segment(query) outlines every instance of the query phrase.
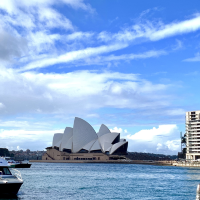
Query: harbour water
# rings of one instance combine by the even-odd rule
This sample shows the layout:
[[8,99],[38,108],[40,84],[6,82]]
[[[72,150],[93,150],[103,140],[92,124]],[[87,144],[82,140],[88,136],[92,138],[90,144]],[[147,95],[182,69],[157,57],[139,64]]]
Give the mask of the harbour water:
[[148,199],[185,200],[194,200],[196,196],[196,188],[200,181],[200,168],[188,168],[168,166],[137,165],[135,164],[102,164],[94,163],[96,164],[78,163],[80,164],[72,163],[33,163],[30,169],[20,169],[24,182],[16,199],[30,200],[35,199],[42,200],[65,199],[69,200],[84,199],[93,199],[91,200],[100,199],[133,199],[144,200]]

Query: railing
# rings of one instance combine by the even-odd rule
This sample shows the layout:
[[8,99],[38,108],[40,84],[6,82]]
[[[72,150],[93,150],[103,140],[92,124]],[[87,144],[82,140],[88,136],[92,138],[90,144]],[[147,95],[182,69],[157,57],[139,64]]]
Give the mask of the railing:
[[11,169],[14,170],[14,174],[13,172],[12,174],[21,181],[23,181],[20,171],[19,171],[15,169]]

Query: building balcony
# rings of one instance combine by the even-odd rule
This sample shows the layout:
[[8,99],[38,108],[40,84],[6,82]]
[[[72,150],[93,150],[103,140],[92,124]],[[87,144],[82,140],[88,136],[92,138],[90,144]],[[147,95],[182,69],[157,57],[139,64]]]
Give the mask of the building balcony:
[[200,146],[187,146],[185,147],[191,150],[199,150],[200,152]]
[[200,147],[198,148],[189,148],[189,151],[196,151],[200,152]]
[[200,127],[196,127],[198,126],[194,127],[190,127],[186,128],[186,131],[191,131],[200,129]]
[[187,133],[186,138],[193,137],[191,138],[198,137],[200,136],[200,133],[197,133],[193,134],[188,134]]
[[199,145],[200,147],[200,141],[198,142],[191,142],[185,144],[188,146],[195,145]]
[[200,136],[192,136],[194,137],[191,136],[186,138],[187,141],[192,140],[197,141],[195,140],[200,140]]
[[187,125],[191,124],[195,124],[199,122],[200,122],[200,120],[199,119],[194,121],[195,120],[192,120],[188,119],[190,120],[185,123]]

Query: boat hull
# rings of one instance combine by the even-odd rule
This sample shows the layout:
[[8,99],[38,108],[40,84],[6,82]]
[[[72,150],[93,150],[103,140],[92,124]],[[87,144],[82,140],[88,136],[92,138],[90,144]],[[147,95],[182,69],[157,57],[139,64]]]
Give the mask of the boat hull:
[[31,164],[25,164],[21,163],[23,164],[11,164],[9,168],[30,168],[31,166]]
[[3,195],[16,195],[18,192],[20,188],[23,183],[3,183],[5,184],[0,184],[0,192],[1,190],[0,194]]
[[22,163],[20,164],[15,165],[15,168],[30,168],[31,166],[31,164],[26,163],[28,164],[23,163],[25,164]]

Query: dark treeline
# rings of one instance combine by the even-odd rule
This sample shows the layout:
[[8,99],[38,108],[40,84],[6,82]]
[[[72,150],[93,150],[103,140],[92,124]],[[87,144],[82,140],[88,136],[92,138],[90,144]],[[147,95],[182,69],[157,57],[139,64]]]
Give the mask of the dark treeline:
[[129,153],[125,156],[128,158],[132,160],[156,160],[158,161],[161,160],[159,161],[164,160],[173,160],[177,159],[177,155],[171,155],[157,154],[149,153],[133,152],[127,152]]
[[11,155],[7,148],[0,148],[0,156],[6,157],[10,157]]

